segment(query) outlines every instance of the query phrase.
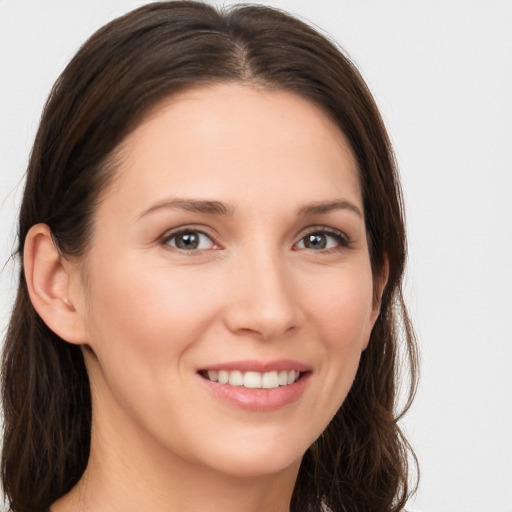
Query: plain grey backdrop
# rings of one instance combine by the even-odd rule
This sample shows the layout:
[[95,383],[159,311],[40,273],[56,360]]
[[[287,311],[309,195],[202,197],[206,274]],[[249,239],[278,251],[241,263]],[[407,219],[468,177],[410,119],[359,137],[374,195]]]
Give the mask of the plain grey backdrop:
[[[410,248],[406,295],[420,340],[422,355],[422,380],[415,404],[403,424],[420,459],[422,477],[418,495],[410,504],[410,511],[433,512],[512,512],[512,0],[277,0],[264,2],[297,14],[331,34],[356,62],[377,100],[395,147],[404,185]],[[15,218],[21,195],[23,175],[43,104],[53,82],[82,42],[106,21],[146,2],[131,0],[0,0],[0,331],[5,330],[15,289],[15,264],[7,262],[15,244]]]

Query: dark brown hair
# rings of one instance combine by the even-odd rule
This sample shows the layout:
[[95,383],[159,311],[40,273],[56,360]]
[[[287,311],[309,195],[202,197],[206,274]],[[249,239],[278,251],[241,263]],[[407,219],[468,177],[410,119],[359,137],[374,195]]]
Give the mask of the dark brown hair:
[[[414,397],[417,375],[417,353],[413,334],[402,297],[401,283],[406,255],[402,199],[391,145],[370,92],[354,66],[333,43],[306,24],[278,10],[259,6],[242,6],[221,11],[200,2],[176,1],[151,3],[117,19],[96,32],[77,53],[57,81],[46,104],[30,159],[19,223],[19,257],[21,261],[26,233],[35,223],[47,223],[63,257],[78,257],[86,253],[92,229],[91,220],[96,204],[115,171],[114,151],[147,113],[163,99],[187,87],[234,81],[293,92],[319,105],[347,137],[358,160],[373,273],[379,273],[387,256],[390,274],[382,299],[381,310],[349,395],[322,436],[305,453],[291,503],[294,512],[331,510],[335,512],[390,512],[402,509],[411,490],[408,484],[408,453],[413,453],[396,423]],[[91,399],[88,378],[80,348],[62,340],[47,327],[31,306],[21,267],[16,302],[6,338],[3,360],[2,389],[5,421],[2,460],[2,482],[12,512],[41,512],[70,490],[80,478],[88,462],[91,422]],[[404,408],[397,410],[397,385],[406,390]]]

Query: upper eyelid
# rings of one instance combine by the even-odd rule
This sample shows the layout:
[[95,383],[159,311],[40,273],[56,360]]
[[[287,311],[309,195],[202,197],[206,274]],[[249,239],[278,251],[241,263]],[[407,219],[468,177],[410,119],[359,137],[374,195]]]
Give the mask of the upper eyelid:
[[191,225],[184,225],[179,227],[173,228],[166,231],[159,237],[162,240],[167,240],[173,237],[182,233],[191,232],[196,232],[204,235],[212,239],[212,241],[215,241],[216,235],[212,235],[207,228],[203,226]]
[[305,228],[299,235],[301,240],[305,236],[312,233],[325,233],[340,236],[344,238],[348,241],[350,238],[344,231],[339,229],[325,226],[315,225]]

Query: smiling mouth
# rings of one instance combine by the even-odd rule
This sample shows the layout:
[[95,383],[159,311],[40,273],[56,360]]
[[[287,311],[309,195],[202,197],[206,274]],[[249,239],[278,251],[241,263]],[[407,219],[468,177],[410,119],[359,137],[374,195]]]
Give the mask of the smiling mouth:
[[225,385],[239,387],[244,387],[250,389],[272,389],[291,385],[299,380],[304,372],[297,370],[293,370],[271,371],[263,373],[254,371],[243,372],[239,370],[234,370],[230,371],[226,370],[203,370],[199,372],[202,377],[210,381]]

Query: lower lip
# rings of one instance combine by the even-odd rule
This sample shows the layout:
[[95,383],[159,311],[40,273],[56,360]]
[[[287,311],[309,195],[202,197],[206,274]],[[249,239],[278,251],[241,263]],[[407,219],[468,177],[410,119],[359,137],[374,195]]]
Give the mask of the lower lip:
[[243,409],[253,411],[268,412],[277,410],[285,407],[297,401],[303,394],[310,376],[309,372],[301,375],[300,379],[292,384],[269,389],[252,389],[241,386],[232,386],[228,384],[221,384],[217,382],[213,382],[203,377],[199,376],[207,387],[217,398],[234,406]]

